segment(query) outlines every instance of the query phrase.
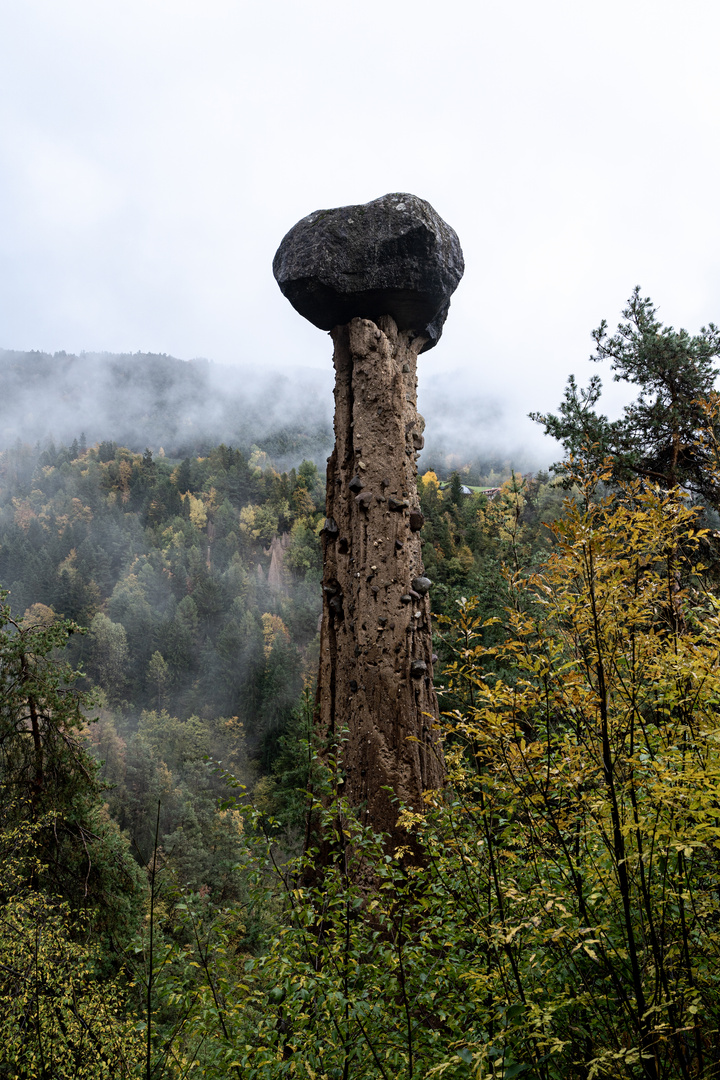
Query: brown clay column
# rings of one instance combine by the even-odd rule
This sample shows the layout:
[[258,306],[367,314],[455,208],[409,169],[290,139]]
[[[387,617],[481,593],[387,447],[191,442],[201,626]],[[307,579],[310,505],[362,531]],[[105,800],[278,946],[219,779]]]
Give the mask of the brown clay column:
[[327,522],[323,533],[324,563],[318,723],[322,732],[343,737],[344,792],[354,805],[365,804],[367,817],[376,830],[392,831],[397,813],[383,788],[388,787],[404,801],[418,806],[424,791],[442,784],[442,754],[432,725],[439,713],[432,678],[432,651],[428,581],[423,575],[419,532],[422,522],[416,484],[416,458],[423,441],[423,421],[416,410],[416,358],[424,339],[400,332],[389,315],[374,322],[358,318],[334,331],[336,379],[335,448],[327,466]]
[[385,787],[409,805],[420,806],[423,791],[441,786],[443,774],[442,752],[433,726],[439,712],[433,684],[429,581],[423,574],[416,460],[423,443],[424,421],[416,411],[417,356],[439,340],[452,292],[463,273],[462,255],[456,235],[428,204],[411,195],[391,195],[364,206],[317,212],[302,220],[284,239],[273,264],[281,288],[299,312],[321,327],[333,330],[335,372],[335,448],[328,462],[323,585],[323,607],[317,717],[320,733],[338,744],[344,780],[342,791],[376,830],[394,833],[397,811]]

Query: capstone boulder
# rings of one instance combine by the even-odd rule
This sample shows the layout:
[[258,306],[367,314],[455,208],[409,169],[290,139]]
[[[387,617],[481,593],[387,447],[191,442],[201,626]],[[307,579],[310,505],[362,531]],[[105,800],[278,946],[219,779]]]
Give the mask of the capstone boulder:
[[452,296],[464,272],[464,261],[458,237],[428,202],[410,194],[392,193],[368,203],[315,212],[300,220],[285,236],[273,260],[273,273],[284,295],[299,313],[323,331],[349,323],[355,316],[376,321],[382,316],[391,315],[400,331],[413,331],[427,339],[420,352],[433,347],[439,340]]

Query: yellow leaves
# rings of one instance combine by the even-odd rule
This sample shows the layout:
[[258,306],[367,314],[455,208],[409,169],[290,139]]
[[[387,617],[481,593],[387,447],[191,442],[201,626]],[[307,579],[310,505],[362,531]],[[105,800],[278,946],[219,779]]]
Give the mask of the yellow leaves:
[[12,502],[14,509],[14,523],[26,533],[29,529],[31,521],[36,519],[36,515],[29,500],[13,497]]
[[290,641],[290,636],[286,626],[280,616],[269,613],[264,613],[261,617],[263,632],[263,646],[265,658],[269,657],[276,642],[280,638],[288,644]]
[[35,603],[25,610],[22,621],[24,626],[51,626],[57,621],[58,617],[52,608],[40,603]]
[[600,938],[594,938],[579,942],[571,951],[571,955],[575,954],[581,949],[596,962],[600,962],[597,954],[590,946],[593,944],[600,944]]
[[241,836],[244,832],[244,819],[242,813],[236,809],[229,808],[218,810],[217,812],[219,820],[227,830],[229,832]]
[[291,502],[296,515],[300,518],[311,516],[315,510],[315,504],[313,498],[304,486],[298,485],[292,495]]
[[270,463],[267,453],[261,450],[257,445],[253,444],[251,448],[251,453],[248,462],[250,469],[258,475],[262,474],[262,472],[269,468]]
[[513,475],[511,479],[504,482],[495,498],[491,500],[483,511],[478,512],[478,517],[482,517],[482,523],[485,529],[495,533],[501,540],[514,548],[520,542],[525,529],[521,522],[521,515],[526,502],[523,492],[525,488],[525,481]]
[[63,534],[68,527],[74,524],[91,522],[93,515],[91,508],[83,504],[82,500],[76,497],[69,497],[62,491],[49,500],[39,488],[33,488],[28,498],[13,497],[11,501],[13,507],[15,524],[27,533],[32,522],[39,521],[45,529],[52,525],[59,535]]
[[189,507],[189,514],[191,523],[197,528],[202,530],[206,527],[208,519],[208,515],[206,507],[202,497],[197,497],[188,492],[181,495],[182,500],[187,500]]
[[443,496],[439,492],[439,480],[436,473],[432,470],[428,470],[422,475],[421,480],[422,484],[429,488],[434,488],[436,493],[441,497]]
[[277,515],[269,505],[258,506],[253,504],[249,504],[241,509],[239,516],[239,530],[255,541],[259,540],[269,544],[277,532],[278,524]]
[[122,502],[127,503],[130,496],[129,482],[131,478],[133,469],[132,462],[126,459],[122,459],[119,463],[118,468],[118,486],[120,490]]
[[[51,899],[41,892],[29,891],[26,886],[27,868],[16,883],[12,866],[6,861],[2,868],[4,903],[0,931],[0,1034],[3,1067],[12,1075],[32,1076],[46,1074],[48,1054],[54,1061],[51,1074],[59,1079],[92,1080],[121,1074],[125,1060],[139,1059],[142,1047],[118,982],[96,977],[100,950],[85,943],[88,931],[72,916],[67,905]],[[34,1018],[32,1028],[27,1025],[27,1016]],[[97,1045],[102,1046],[102,1056],[97,1055]],[[15,887],[8,890],[8,877]]]
[[[425,815],[411,810],[408,808],[403,808],[398,818],[397,824],[398,828],[407,830],[409,832],[425,823]],[[430,803],[433,797],[433,792],[425,792],[425,801]]]
[[71,576],[75,576],[77,573],[77,552],[75,548],[73,548],[62,562],[58,566],[58,573],[66,572]]

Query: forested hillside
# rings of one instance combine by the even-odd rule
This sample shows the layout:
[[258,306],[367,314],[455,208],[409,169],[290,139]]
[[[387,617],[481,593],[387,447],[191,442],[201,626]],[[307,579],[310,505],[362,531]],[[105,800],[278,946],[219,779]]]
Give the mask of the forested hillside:
[[[30,447],[19,443],[0,454],[0,582],[8,591],[8,611],[34,654],[62,646],[66,662],[82,671],[73,684],[91,697],[78,699],[82,712],[73,723],[101,765],[80,818],[56,793],[47,806],[65,822],[67,852],[97,833],[93,860],[104,863],[103,844],[128,844],[123,887],[102,876],[84,903],[96,937],[98,912],[107,903],[126,914],[109,925],[102,965],[111,964],[138,914],[139,895],[131,866],[151,867],[161,851],[165,898],[183,889],[220,908],[245,903],[248,887],[243,819],[228,803],[228,782],[246,784],[257,804],[275,816],[280,858],[296,848],[302,833],[312,698],[317,665],[324,479],[311,460],[282,473],[257,445],[243,451],[220,445],[203,455],[173,460],[147,450],[141,455],[107,440],[90,447],[82,436],[67,446]],[[561,499],[545,477],[502,479],[476,462],[463,468],[463,480],[478,481],[470,492],[456,472],[426,470],[420,483],[426,558],[435,582],[436,611],[452,611],[461,592],[480,592],[489,608],[500,609],[506,592],[500,569],[503,552],[542,557],[550,541],[546,527]],[[60,764],[74,789],[88,770],[78,741],[73,758]],[[250,949],[265,920],[255,909],[241,934]],[[40,832],[38,858],[65,859]],[[74,898],[81,884],[71,866],[63,891]],[[106,810],[91,807],[101,791]],[[494,493],[488,501],[482,482]]]
[[[256,443],[282,471],[308,458],[322,468],[332,448],[333,371],[329,359],[325,367],[288,368],[279,360],[257,364],[244,358],[230,367],[204,359],[182,360],[163,354],[65,353],[22,352],[0,349],[0,398],[4,406],[0,451],[17,443],[69,445],[83,433],[88,445],[110,440],[135,452],[163,450],[169,457],[199,456],[222,444],[247,448]],[[464,373],[444,370],[425,375],[421,388],[421,408],[427,421],[426,468],[443,462],[449,469],[471,465],[473,473],[505,475],[510,461],[517,470],[535,470],[545,458],[511,439],[503,425],[503,405],[481,389],[468,384]]]
[[397,848],[368,828],[343,795],[344,778],[331,748],[319,748],[311,726],[320,592],[324,478],[311,460],[287,470],[260,448],[219,446],[181,458],[76,437],[69,446],[16,444],[0,458],[0,648],[0,1077],[66,1078],[137,1077],[359,1080],[396,1077],[693,1080],[719,1076],[720,772],[717,494],[720,490],[720,401],[712,388],[720,335],[713,326],[692,338],[658,323],[651,303],[634,293],[616,336],[597,331],[598,351],[642,391],[616,422],[595,412],[600,383],[583,393],[572,380],[558,414],[538,417],[566,446],[555,475],[499,475],[475,461],[426,461],[419,483],[424,561],[431,582],[447,783],[401,814],[409,845]]
[[[76,440],[68,447],[40,449],[19,445],[0,454],[0,578],[15,616],[50,625],[55,618],[71,619],[87,632],[71,636],[66,652],[70,662],[83,668],[83,687],[98,692],[99,721],[90,727],[90,737],[103,764],[102,775],[112,786],[107,796],[112,815],[143,859],[151,848],[155,801],[160,797],[162,840],[188,882],[224,893],[229,887],[207,852],[219,823],[215,806],[223,784],[202,762],[206,755],[245,780],[265,774],[264,791],[273,790],[272,770],[293,769],[293,750],[282,743],[306,733],[302,712],[303,690],[312,695],[317,663],[321,565],[319,535],[324,519],[324,479],[311,461],[281,473],[257,446],[244,452],[220,445],[204,456],[172,461],[148,451],[139,455],[108,441],[89,447]],[[526,556],[548,546],[542,519],[550,519],[560,497],[544,479],[510,481],[492,503],[481,491],[464,496],[457,473],[441,492],[437,474],[429,470],[421,483],[426,559],[434,580],[436,610],[450,612],[459,593],[480,593],[491,607],[501,601],[500,553],[510,535]],[[483,480],[476,467],[465,470],[465,478]],[[283,791],[293,807],[298,801]]]
[[[317,628],[319,567],[316,534],[323,495],[322,481],[312,462],[281,476],[267,465],[267,457],[257,450],[249,456],[220,446],[205,457],[172,464],[148,451],[142,456],[108,443],[82,451],[76,442],[72,448],[38,455],[24,448],[2,454],[2,546],[0,550],[0,579],[10,587],[12,607],[19,612],[39,602],[91,629],[76,647],[92,682],[102,687],[112,705],[130,702],[137,708],[158,706],[210,713],[244,713],[244,694],[253,702],[252,712],[264,715],[260,686],[263,654],[291,638],[297,654],[282,663],[296,672]],[[266,728],[257,724],[256,737],[262,738]],[[274,725],[268,714],[267,731]]]
[[109,439],[138,452],[146,447],[175,456],[195,455],[224,442],[235,445],[258,441],[279,461],[298,462],[304,457],[323,462],[331,447],[331,373],[309,368],[288,373],[261,369],[251,363],[228,368],[203,359],[187,361],[159,354],[63,353],[21,352],[0,349],[0,397],[4,404],[4,421],[0,437],[0,450],[11,446],[18,440],[32,444],[49,440],[69,444],[83,432],[90,443]]

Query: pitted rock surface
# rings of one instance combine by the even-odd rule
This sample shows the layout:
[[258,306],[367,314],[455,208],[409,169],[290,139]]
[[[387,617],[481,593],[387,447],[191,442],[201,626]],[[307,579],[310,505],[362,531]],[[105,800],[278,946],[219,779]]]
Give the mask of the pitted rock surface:
[[[339,741],[339,756],[344,777],[342,792],[354,806],[364,807],[363,820],[398,843],[409,843],[397,824],[397,808],[386,788],[411,807],[421,808],[424,791],[442,786],[444,766],[437,730],[438,704],[433,684],[433,653],[428,579],[424,577],[419,532],[413,527],[413,515],[419,514],[414,434],[422,434],[424,423],[416,408],[416,356],[423,339],[400,331],[387,315],[377,323],[359,318],[335,330],[335,447],[327,469],[327,515],[337,526],[337,532],[323,531],[324,571],[317,718],[321,735]],[[362,493],[354,492],[361,471]],[[428,583],[422,594],[411,586]]]
[[418,351],[430,350],[439,340],[448,311],[451,296],[462,277],[465,264],[457,235],[426,201],[410,194],[391,193],[366,204],[317,211],[300,220],[285,236],[274,258],[273,272],[282,292],[300,314],[324,331],[346,324],[358,316],[376,321],[383,316],[391,316],[400,332],[411,331],[425,339]]

